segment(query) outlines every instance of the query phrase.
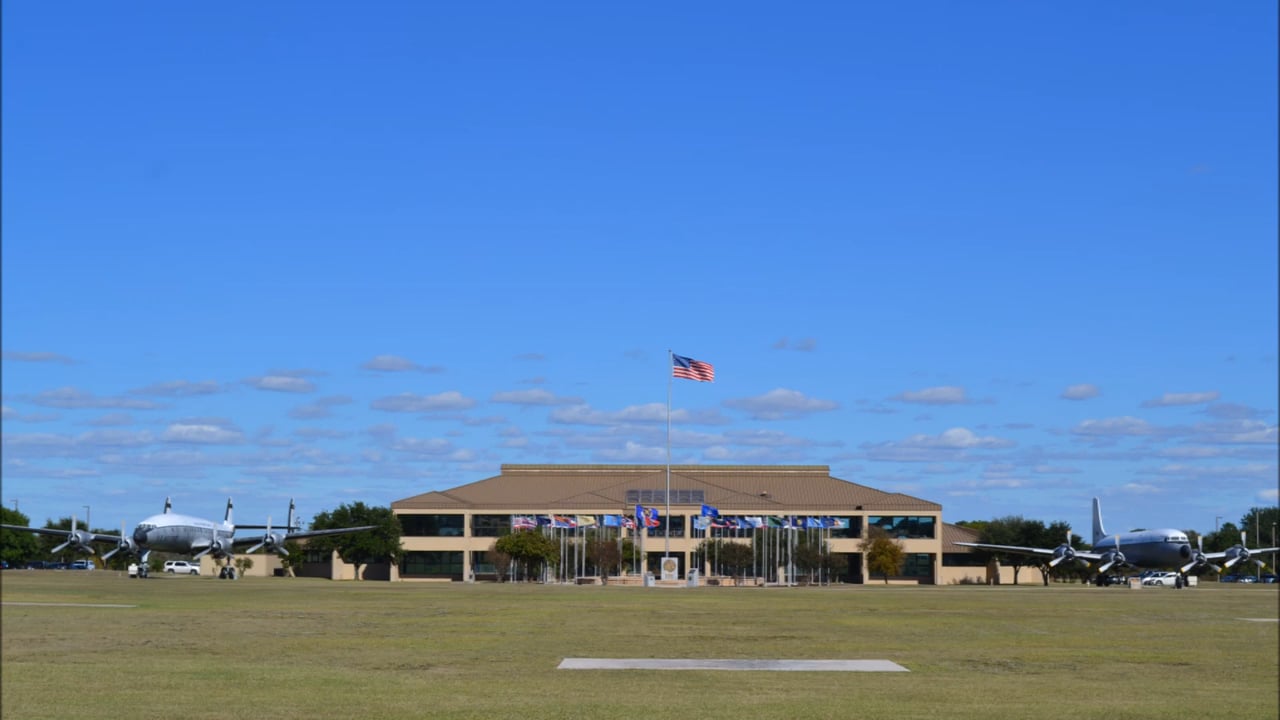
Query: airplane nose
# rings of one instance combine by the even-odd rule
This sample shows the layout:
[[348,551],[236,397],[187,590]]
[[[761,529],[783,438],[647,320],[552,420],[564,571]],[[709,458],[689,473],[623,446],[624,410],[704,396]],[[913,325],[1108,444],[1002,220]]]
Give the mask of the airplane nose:
[[1185,560],[1191,558],[1192,551],[1189,545],[1183,544],[1179,549],[1179,553],[1181,557]]
[[146,546],[147,542],[147,531],[142,528],[136,528],[133,534],[133,539],[135,543]]

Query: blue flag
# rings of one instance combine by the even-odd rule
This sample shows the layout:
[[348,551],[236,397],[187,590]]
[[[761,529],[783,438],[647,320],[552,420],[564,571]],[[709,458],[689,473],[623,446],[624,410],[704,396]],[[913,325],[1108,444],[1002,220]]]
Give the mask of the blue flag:
[[702,504],[701,507],[701,516],[708,517],[718,517],[718,509],[710,505]]

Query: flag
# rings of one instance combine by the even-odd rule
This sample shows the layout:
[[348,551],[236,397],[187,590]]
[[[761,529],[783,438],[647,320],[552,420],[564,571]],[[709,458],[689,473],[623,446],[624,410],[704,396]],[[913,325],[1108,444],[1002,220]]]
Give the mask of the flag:
[[706,515],[702,515],[693,518],[693,528],[696,530],[705,530],[711,526],[712,518]]
[[705,382],[714,382],[714,370],[711,364],[683,356],[672,354],[673,368],[672,373],[673,377],[688,379]]
[[708,517],[718,517],[718,509],[712,506],[701,504],[701,516]]
[[512,528],[516,530],[527,529],[535,529],[537,526],[537,521],[535,517],[524,515],[512,515]]
[[556,528],[575,528],[577,525],[576,518],[572,516],[554,515],[552,526]]
[[636,526],[636,522],[632,517],[628,516],[622,516],[621,519],[622,527],[635,530]]
[[575,519],[577,528],[592,528],[597,527],[597,523],[596,516],[592,515],[578,515]]
[[622,527],[622,521],[619,515],[606,514],[602,516],[602,525],[605,527]]
[[660,526],[661,524],[659,520],[658,511],[656,507],[648,509],[648,514],[645,518],[645,526],[655,528]]
[[760,528],[764,527],[764,521],[762,517],[758,516],[746,516],[744,519],[749,526],[753,528]]

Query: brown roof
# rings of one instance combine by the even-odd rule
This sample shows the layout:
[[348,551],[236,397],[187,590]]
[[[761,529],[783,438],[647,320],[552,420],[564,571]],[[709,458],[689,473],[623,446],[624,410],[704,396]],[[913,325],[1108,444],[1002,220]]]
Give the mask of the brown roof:
[[976,548],[954,545],[955,542],[979,542],[980,533],[976,530],[943,522],[942,541],[943,553],[967,553],[976,552]]
[[[666,465],[503,465],[499,475],[447,490],[430,492],[392,502],[392,510],[500,509],[514,512],[548,510],[627,510],[627,490],[662,491],[666,486]],[[789,466],[671,465],[671,487],[674,497],[679,490],[702,490],[704,502],[728,514],[769,514],[862,509],[866,510],[940,512],[941,505],[898,493],[887,493],[830,476],[829,466]]]

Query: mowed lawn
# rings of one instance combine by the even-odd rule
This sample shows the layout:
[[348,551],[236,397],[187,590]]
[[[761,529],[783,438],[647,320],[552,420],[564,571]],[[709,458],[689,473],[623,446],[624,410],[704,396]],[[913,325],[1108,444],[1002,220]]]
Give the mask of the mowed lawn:
[[[113,572],[5,571],[0,579],[3,651],[0,667],[0,713],[5,719],[106,717],[221,718],[926,718],[1277,718],[1280,596],[1275,586],[1206,585],[1190,590],[1021,586],[986,587],[666,588],[352,582],[278,578],[219,579],[176,577],[131,580]],[[904,665],[910,673],[652,671],[557,671],[565,657],[804,659],[885,659]],[[14,603],[133,604],[131,608],[20,605]]]

